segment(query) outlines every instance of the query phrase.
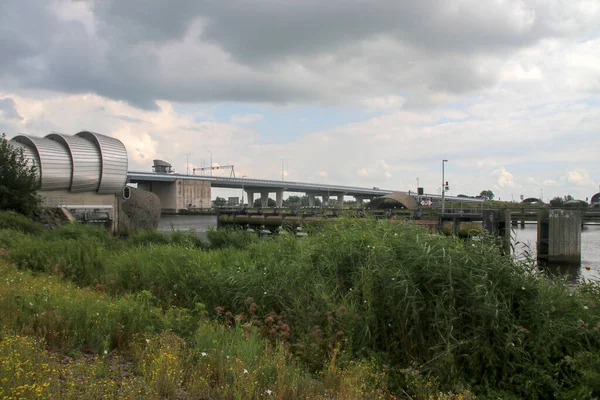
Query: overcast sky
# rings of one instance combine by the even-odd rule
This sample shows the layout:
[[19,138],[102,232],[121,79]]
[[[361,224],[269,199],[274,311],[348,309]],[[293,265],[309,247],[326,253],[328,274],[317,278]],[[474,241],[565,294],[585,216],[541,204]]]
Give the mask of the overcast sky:
[[414,191],[418,180],[428,193],[437,193],[441,184],[441,159],[448,159],[446,174],[451,194],[476,194],[488,188],[503,200],[542,196],[546,199],[567,194],[583,199],[597,193],[600,182],[600,0],[326,0],[96,0],[1,0],[0,5],[0,130],[10,137],[23,133],[41,137],[53,131],[71,134],[86,129],[120,138],[128,149],[130,170],[149,171],[154,158],[170,161],[178,172],[186,172],[186,152],[190,168],[208,164],[211,156],[216,165],[234,164],[237,176],[281,180],[282,158],[286,180],[331,183]]

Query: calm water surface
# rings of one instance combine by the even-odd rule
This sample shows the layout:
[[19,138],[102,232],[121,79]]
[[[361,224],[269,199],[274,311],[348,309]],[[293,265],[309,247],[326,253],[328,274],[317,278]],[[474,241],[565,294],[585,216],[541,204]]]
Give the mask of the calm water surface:
[[216,228],[217,222],[216,216],[212,215],[195,215],[191,216],[181,215],[169,215],[165,216],[162,216],[159,222],[158,230],[165,232],[172,230],[183,231],[194,231],[200,234],[204,234],[212,227]]
[[[600,225],[585,225],[582,230],[581,239],[581,265],[563,265],[553,268],[553,271],[568,276],[569,280],[573,281],[590,280],[600,281]],[[516,227],[512,227],[513,231],[513,242],[515,245],[515,255],[517,258],[522,257],[527,251],[535,258],[536,252],[537,230],[537,224],[526,224],[524,228]],[[585,269],[586,265],[590,267],[590,270]]]
[[[557,272],[568,275],[570,281],[580,281],[584,279],[600,280],[600,225],[585,225],[582,231],[582,260],[581,265],[562,266],[554,268]],[[161,231],[168,231],[172,230],[187,231],[192,230],[203,236],[211,227],[216,227],[216,216],[207,215],[187,216],[172,215],[174,216],[162,216],[158,228]],[[537,224],[526,224],[524,228],[517,227],[513,227],[513,242],[515,245],[515,257],[519,258],[524,256],[528,251],[535,259],[536,251],[537,229]],[[590,270],[586,270],[586,266],[590,266]]]

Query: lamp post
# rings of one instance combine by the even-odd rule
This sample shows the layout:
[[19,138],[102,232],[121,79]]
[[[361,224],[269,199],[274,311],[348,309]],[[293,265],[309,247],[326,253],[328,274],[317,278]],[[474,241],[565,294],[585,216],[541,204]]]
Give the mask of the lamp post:
[[212,160],[212,151],[209,150],[208,152],[210,153],[210,175],[212,178],[213,173],[212,175],[212,169],[213,165]]
[[243,208],[244,205],[244,183],[243,179],[247,176],[245,175],[241,177],[242,181],[242,187],[241,204]]
[[186,157],[186,175],[189,175],[189,155],[191,155],[191,153],[185,153]]
[[445,206],[445,163],[449,161],[445,159],[443,160],[442,161],[442,185],[441,189],[442,193],[442,201],[441,212],[442,216],[444,214]]
[[282,166],[281,173],[282,181],[284,181],[284,161],[282,157],[281,162],[281,168]]

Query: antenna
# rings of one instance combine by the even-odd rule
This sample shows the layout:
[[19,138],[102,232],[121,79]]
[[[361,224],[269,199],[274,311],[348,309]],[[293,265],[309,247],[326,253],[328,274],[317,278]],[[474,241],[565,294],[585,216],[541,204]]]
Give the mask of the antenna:
[[195,175],[196,170],[197,171],[201,171],[210,170],[211,172],[211,177],[212,175],[212,170],[226,169],[230,168],[231,169],[230,174],[230,178],[236,178],[235,174],[234,165],[224,165],[222,166],[215,166],[203,167],[193,168],[193,174]]

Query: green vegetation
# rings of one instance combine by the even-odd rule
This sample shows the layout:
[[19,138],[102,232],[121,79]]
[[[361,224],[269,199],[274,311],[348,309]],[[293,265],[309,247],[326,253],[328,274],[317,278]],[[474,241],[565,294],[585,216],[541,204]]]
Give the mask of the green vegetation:
[[[121,367],[131,371],[118,390],[146,387],[152,397],[256,398],[271,396],[279,398],[476,398],[590,398],[600,396],[600,287],[589,283],[576,288],[544,276],[528,265],[516,263],[502,253],[491,239],[479,237],[467,240],[431,234],[410,223],[352,219],[345,219],[310,230],[308,236],[300,239],[285,233],[267,241],[242,231],[210,231],[206,244],[172,234],[141,233],[127,240],[112,239],[96,229],[74,225],[36,235],[10,230],[0,231],[3,263],[0,269],[0,323],[3,340],[23,341],[22,346],[33,346],[24,358],[50,359],[58,354],[97,354],[85,367],[105,370],[97,382],[106,382]],[[17,381],[20,386],[48,383],[45,393],[70,397],[64,382],[39,369],[32,376],[48,376],[47,380]],[[0,386],[6,393],[17,385],[11,374]],[[111,368],[113,354],[132,364]],[[78,366],[73,362],[73,375],[82,374]],[[76,390],[96,390],[89,384]]]
[[485,190],[481,191],[479,196],[485,200],[493,200],[495,196],[493,192],[490,190]]
[[39,203],[39,197],[35,194],[38,187],[37,170],[36,166],[28,164],[27,160],[24,156],[22,150],[16,150],[6,138],[4,132],[0,137],[0,210],[12,210],[23,214],[30,215],[37,207]]

